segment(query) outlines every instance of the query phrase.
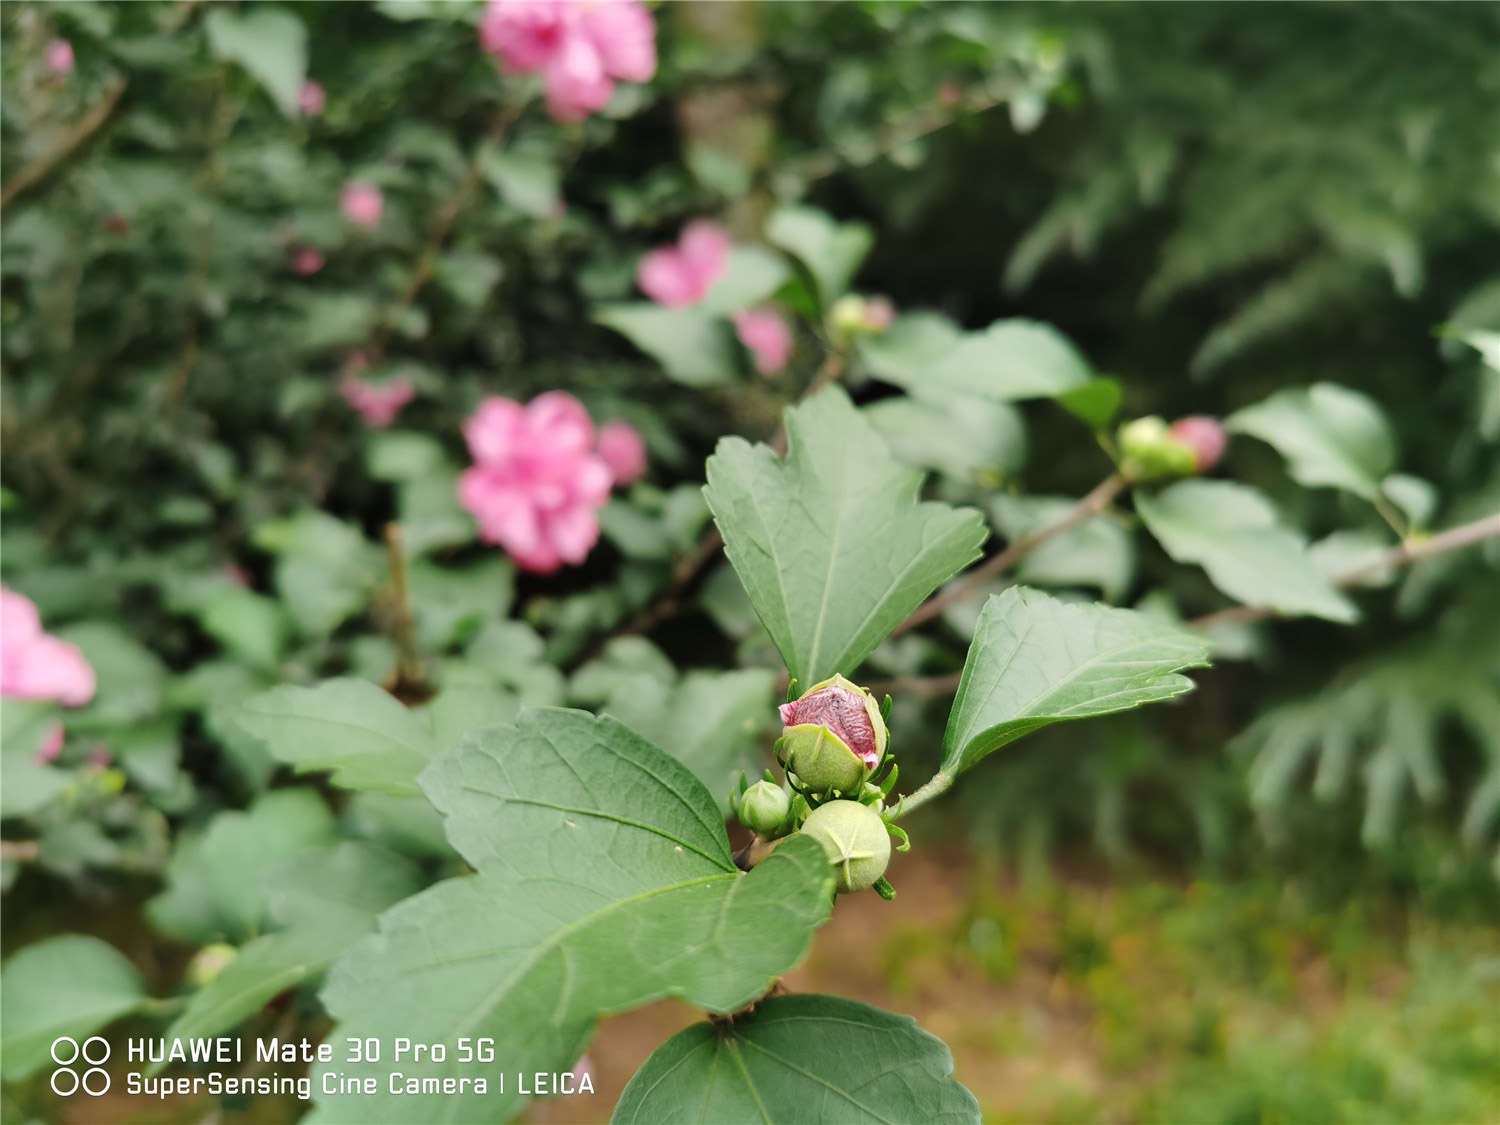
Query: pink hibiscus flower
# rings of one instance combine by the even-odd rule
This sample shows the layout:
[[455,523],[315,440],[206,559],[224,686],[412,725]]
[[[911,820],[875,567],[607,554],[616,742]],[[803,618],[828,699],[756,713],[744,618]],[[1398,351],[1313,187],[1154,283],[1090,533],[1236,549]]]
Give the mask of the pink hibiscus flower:
[[581,564],[596,543],[600,532],[597,511],[607,498],[614,479],[609,465],[594,449],[594,426],[581,402],[563,391],[542,393],[525,406],[497,395],[484,399],[463,429],[476,464],[462,474],[458,484],[459,501],[475,516],[482,540],[500,545],[523,569],[549,574],[564,564]]
[[723,228],[709,221],[700,220],[687,224],[675,245],[659,248],[646,254],[638,267],[637,284],[646,295],[661,305],[672,308],[684,307],[701,301],[712,285],[726,270],[731,242]]
[[639,0],[490,0],[480,27],[481,46],[498,57],[507,74],[543,74],[548,110],[558,122],[576,122],[603,107],[612,96],[616,80],[646,82],[656,72],[655,27],[653,17]]
[[34,604],[22,595],[0,587],[0,695],[19,699],[56,700],[67,706],[81,706],[92,698],[96,689],[95,673],[79,649],[74,645],[42,632],[39,616]]
[[343,213],[350,221],[362,226],[371,227],[379,223],[383,212],[383,194],[378,187],[358,181],[348,181],[341,191],[340,204]]

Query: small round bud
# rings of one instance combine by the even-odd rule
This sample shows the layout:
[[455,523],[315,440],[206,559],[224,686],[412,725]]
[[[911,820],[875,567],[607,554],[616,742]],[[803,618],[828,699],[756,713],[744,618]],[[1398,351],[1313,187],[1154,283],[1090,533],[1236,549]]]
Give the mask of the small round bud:
[[1219,462],[1227,447],[1228,437],[1223,426],[1217,419],[1207,416],[1186,416],[1172,423],[1169,429],[1170,436],[1179,443],[1192,451],[1194,458],[1194,468],[1197,473],[1206,472]]
[[761,780],[748,787],[739,802],[737,812],[740,823],[762,837],[775,838],[785,833],[791,806],[790,794],[779,785],[767,780]]
[[234,946],[221,942],[211,944],[200,949],[189,962],[186,971],[187,980],[196,988],[203,988],[212,983],[237,956],[237,951]]
[[1165,421],[1158,416],[1148,416],[1136,419],[1122,426],[1118,432],[1121,471],[1138,480],[1146,480],[1189,475],[1195,472],[1195,457],[1192,449],[1173,437]]
[[846,294],[835,302],[830,311],[830,320],[836,332],[843,336],[851,336],[863,331],[865,316],[865,299],[857,294]]
[[880,812],[855,801],[835,800],[822,805],[810,814],[801,831],[818,840],[836,871],[837,890],[842,893],[864,890],[874,885],[885,873],[892,851],[889,833]]

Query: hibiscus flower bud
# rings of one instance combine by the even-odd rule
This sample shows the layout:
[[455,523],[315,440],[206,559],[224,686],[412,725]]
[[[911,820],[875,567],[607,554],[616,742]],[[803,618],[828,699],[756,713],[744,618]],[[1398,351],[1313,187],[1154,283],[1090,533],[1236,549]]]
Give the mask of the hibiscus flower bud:
[[879,705],[867,690],[838,675],[813,686],[796,701],[781,705],[779,712],[785,726],[781,743],[782,758],[803,785],[814,792],[855,792],[884,756],[889,735]]
[[186,971],[188,982],[197,988],[203,988],[212,983],[237,956],[237,949],[229,944],[220,942],[208,945],[200,949],[189,962]]
[[1224,428],[1218,420],[1209,416],[1194,415],[1178,419],[1168,429],[1173,439],[1193,451],[1196,472],[1205,473],[1218,463],[1227,447],[1228,437]]
[[738,817],[742,825],[761,836],[772,839],[785,834],[791,806],[790,794],[778,784],[767,780],[761,780],[748,787],[740,799],[737,808]]
[[889,832],[879,811],[855,801],[835,800],[822,805],[810,814],[801,830],[818,841],[836,871],[838,893],[846,893],[867,889],[882,878],[889,863],[892,847]]
[[1136,480],[1148,480],[1192,475],[1196,470],[1196,458],[1193,448],[1174,437],[1165,421],[1158,416],[1148,416],[1136,419],[1122,426],[1118,433],[1121,472]]

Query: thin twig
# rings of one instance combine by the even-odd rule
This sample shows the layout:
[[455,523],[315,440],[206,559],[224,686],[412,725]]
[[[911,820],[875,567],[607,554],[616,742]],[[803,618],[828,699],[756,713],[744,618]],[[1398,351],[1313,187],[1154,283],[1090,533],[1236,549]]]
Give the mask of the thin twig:
[[[1371,560],[1349,569],[1335,578],[1332,583],[1339,588],[1353,587],[1373,576],[1391,569],[1500,537],[1500,512],[1423,539],[1415,539],[1387,550]],[[883,681],[875,681],[866,686],[878,695],[889,694],[910,697],[939,697],[953,693],[959,685],[961,672],[921,677],[898,677]],[[1231,623],[1252,623],[1275,618],[1278,611],[1266,606],[1236,606],[1188,620],[1187,626],[1196,629]]]
[[367,352],[372,366],[378,363],[400,318],[413,303],[431,279],[446,239],[481,179],[481,160],[487,145],[499,142],[521,112],[518,106],[507,103],[498,108],[483,139],[476,147],[458,184],[434,215],[429,228],[428,238],[419,254],[407,284],[383,315]]
[[[1381,573],[1431,557],[1467,547],[1500,536],[1500,512],[1425,538],[1410,539],[1333,578],[1333,585],[1341,589],[1355,586]],[[1228,623],[1253,623],[1280,616],[1275,608],[1267,606],[1236,606],[1197,617],[1187,622],[1190,627],[1199,629]]]
[[1122,474],[1116,471],[1102,481],[1056,521],[1010,543],[1006,548],[966,574],[962,579],[930,598],[915,610],[893,630],[892,636],[898,636],[940,614],[952,605],[967,599],[994,578],[1010,569],[1043,544],[1104,511],[1131,481]]
[[415,642],[414,618],[409,590],[408,571],[402,528],[399,523],[391,522],[385,525],[384,538],[391,570],[395,605],[393,613],[394,623],[393,631],[398,650],[397,685],[420,685],[423,681],[423,672]]
[[20,169],[0,191],[0,214],[17,198],[43,181],[75,151],[108,121],[120,103],[128,85],[128,79],[123,75],[118,75],[105,92],[84,115],[63,136],[56,145]]

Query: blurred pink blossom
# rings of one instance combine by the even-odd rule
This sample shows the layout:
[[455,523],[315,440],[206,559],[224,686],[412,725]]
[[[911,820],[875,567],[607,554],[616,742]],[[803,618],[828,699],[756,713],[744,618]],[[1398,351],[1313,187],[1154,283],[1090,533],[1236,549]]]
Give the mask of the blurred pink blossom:
[[794,347],[792,331],[786,319],[772,308],[740,311],[731,316],[739,341],[753,354],[756,369],[760,374],[769,376],[781,371],[787,364]]
[[637,272],[637,284],[646,295],[658,303],[670,308],[684,307],[701,301],[712,285],[726,270],[731,242],[723,228],[707,220],[696,220],[684,228],[676,244],[651,251],[643,257]]
[[113,760],[110,750],[102,745],[97,745],[90,753],[88,757],[89,764],[99,769],[105,769],[109,767]]
[[321,270],[325,263],[324,255],[316,247],[301,247],[292,252],[291,265],[293,272],[303,276],[309,276],[315,274]]
[[868,330],[878,333],[887,330],[894,321],[896,315],[895,308],[890,299],[884,296],[874,296],[866,299],[864,303],[863,316],[864,325]]
[[298,102],[301,113],[305,116],[316,116],[322,113],[326,104],[326,93],[321,84],[312,80],[307,80],[302,84],[299,94]]
[[61,38],[55,38],[47,44],[45,59],[47,68],[51,73],[59,75],[67,75],[73,73],[75,66],[75,60],[74,51],[69,41]]
[[362,226],[373,226],[379,223],[383,210],[383,195],[378,187],[358,181],[349,181],[344,186],[341,193],[340,205],[344,215],[351,221]]
[[1205,472],[1214,467],[1227,449],[1228,436],[1222,424],[1212,416],[1194,415],[1177,419],[1169,428],[1169,434],[1192,451],[1197,472]]
[[0,586],[0,695],[21,699],[56,700],[67,706],[78,706],[86,703],[93,697],[96,687],[95,673],[79,649],[74,645],[42,632],[39,616],[34,604],[22,595]]
[[616,80],[645,82],[656,72],[655,26],[653,17],[639,0],[490,0],[480,27],[481,46],[499,58],[506,74],[543,74],[548,108],[554,119],[564,122],[580,121],[609,102]]
[[370,428],[381,429],[388,427],[408,402],[414,397],[415,389],[410,379],[404,376],[398,377],[381,384],[369,382],[354,375],[345,375],[339,385],[339,392],[347,404],[356,411]]
[[476,464],[462,474],[458,484],[459,501],[475,516],[482,540],[501,545],[522,568],[550,574],[564,564],[581,564],[596,543],[600,532],[597,510],[606,500],[614,479],[610,467],[594,449],[594,426],[581,402],[563,391],[544,392],[526,405],[496,395],[484,399],[463,429]]
[[65,730],[61,721],[52,725],[35,754],[34,759],[37,764],[46,764],[56,760],[60,754],[65,740]]
[[624,421],[611,421],[601,426],[598,435],[596,451],[608,467],[616,485],[629,484],[643,476],[647,466],[647,454],[643,439],[634,427]]

